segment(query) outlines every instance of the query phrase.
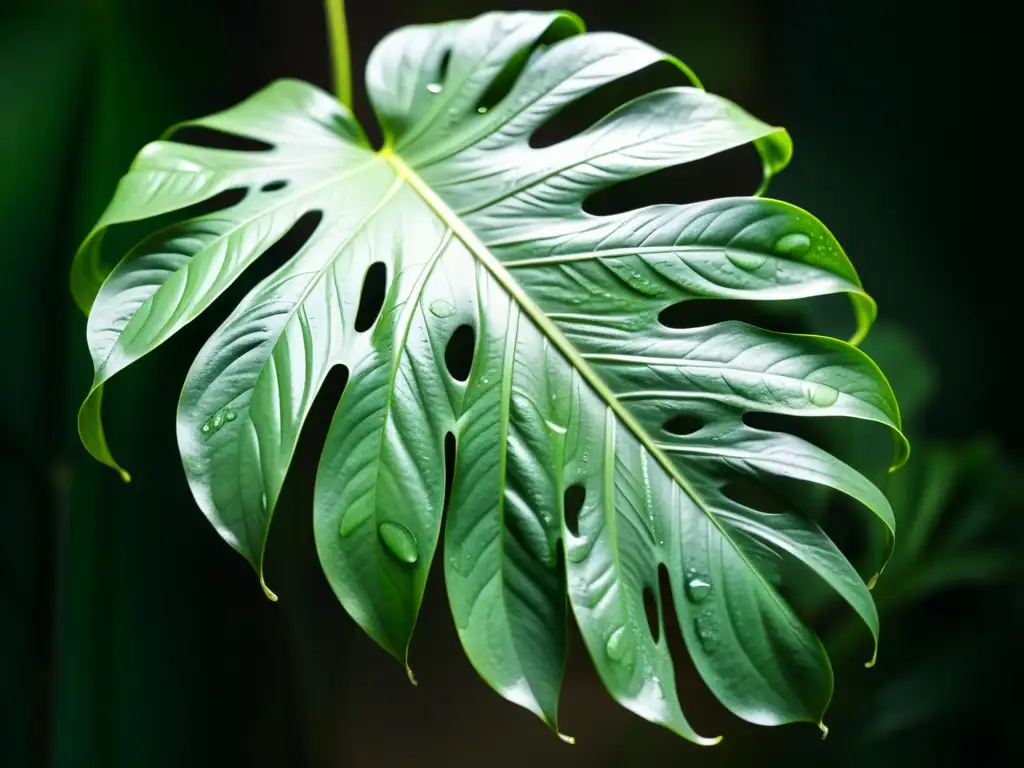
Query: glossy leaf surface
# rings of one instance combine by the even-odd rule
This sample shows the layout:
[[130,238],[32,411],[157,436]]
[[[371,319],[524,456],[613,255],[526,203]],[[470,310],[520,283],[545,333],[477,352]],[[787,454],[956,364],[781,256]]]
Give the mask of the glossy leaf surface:
[[[117,467],[103,437],[99,411],[103,382],[186,325],[305,216],[318,224],[293,257],[248,294],[204,346],[187,376],[178,410],[178,442],[193,495],[217,529],[260,573],[270,522],[306,414],[331,368],[345,365],[350,375],[330,428],[316,482],[314,533],[325,573],[346,610],[389,652],[405,660],[428,571],[440,542],[453,617],[470,662],[498,692],[556,726],[568,620],[575,618],[606,689],[629,710],[703,744],[682,712],[664,632],[647,626],[644,589],[657,593],[659,565],[667,569],[677,616],[659,612],[659,622],[678,621],[697,670],[726,707],[753,723],[819,722],[832,693],[832,670],[817,638],[779,592],[780,563],[800,562],[844,599],[877,639],[876,609],[860,575],[787,491],[793,481],[829,486],[860,501],[892,536],[895,522],[885,497],[857,471],[797,436],[747,427],[746,412],[872,420],[896,430],[899,463],[905,456],[896,403],[878,368],[851,344],[826,337],[782,334],[731,321],[690,329],[662,324],[663,310],[696,299],[768,301],[847,293],[862,337],[876,314],[842,248],[818,220],[789,204],[753,197],[650,207],[602,217],[583,212],[583,202],[599,189],[751,142],[761,151],[767,178],[789,162],[789,137],[699,87],[679,85],[632,99],[575,136],[542,148],[529,144],[535,131],[590,91],[671,57],[631,38],[611,33],[587,34],[571,15],[518,13],[398,30],[379,43],[368,64],[367,86],[386,138],[374,152],[350,114],[331,97],[298,81],[279,81],[232,109],[189,124],[263,142],[261,150],[225,150],[161,140],[143,149],[73,266],[73,290],[88,319],[97,379],[79,419],[83,442],[98,459]],[[159,230],[110,270],[99,248],[106,227],[176,211],[236,188],[247,191],[241,203]],[[445,529],[445,440],[450,434],[458,447]],[[472,363],[456,371],[448,354],[453,339],[472,340]],[[783,498],[783,509],[762,510],[759,493]],[[374,283],[382,283],[383,303],[373,307]]]

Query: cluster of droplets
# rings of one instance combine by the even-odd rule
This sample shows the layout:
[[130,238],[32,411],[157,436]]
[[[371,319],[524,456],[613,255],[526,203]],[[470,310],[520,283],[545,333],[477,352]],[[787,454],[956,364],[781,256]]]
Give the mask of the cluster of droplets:
[[217,411],[202,424],[200,430],[204,438],[208,439],[214,435],[228,423],[234,421],[237,417],[236,411],[226,406]]
[[[426,85],[426,90],[432,94],[440,94],[443,90],[443,85],[438,82],[431,82]],[[488,107],[480,105],[476,110],[480,114],[485,114],[489,111]]]
[[[705,602],[711,594],[713,590],[710,580],[695,569],[691,568],[687,570],[685,588],[687,598],[695,607]],[[697,614],[694,620],[694,630],[703,649],[707,652],[713,651],[717,644],[717,639],[714,629],[714,618],[711,610],[703,610]]]

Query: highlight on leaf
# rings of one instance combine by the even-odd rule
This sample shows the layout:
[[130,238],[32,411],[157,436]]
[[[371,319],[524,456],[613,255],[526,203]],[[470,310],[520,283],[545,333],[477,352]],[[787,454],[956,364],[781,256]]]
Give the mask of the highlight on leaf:
[[[83,444],[98,460],[119,469],[103,434],[100,407],[104,383],[194,320],[302,221],[307,225],[288,260],[253,287],[203,346],[186,376],[178,407],[177,436],[186,476],[197,503],[221,536],[250,562],[260,576],[273,515],[305,418],[331,370],[349,373],[329,429],[316,479],[313,528],[322,569],[342,605],[374,640],[405,664],[431,561],[441,556],[451,611],[469,661],[498,694],[534,713],[557,732],[568,622],[575,621],[605,688],[622,706],[701,745],[718,742],[691,728],[678,693],[665,628],[676,622],[696,669],[716,697],[737,716],[766,726],[799,721],[820,724],[832,693],[832,668],[817,636],[783,596],[780,562],[800,563],[848,605],[878,643],[876,607],[862,578],[805,508],[781,491],[782,481],[822,485],[854,498],[891,539],[896,525],[888,501],[867,478],[820,447],[790,433],[750,426],[750,413],[796,418],[842,417],[884,423],[896,436],[898,464],[907,452],[894,395],[879,369],[855,345],[825,336],[771,331],[729,317],[729,307],[847,294],[861,339],[874,321],[876,308],[831,232],[804,210],[759,195],[792,154],[788,135],[703,89],[677,59],[623,34],[585,32],[579,18],[567,13],[489,13],[472,20],[402,28],[382,40],[370,57],[365,80],[385,141],[376,151],[346,106],[309,84],[282,79],[224,112],[185,123],[141,151],[72,265],[72,293],[86,313],[96,379],[78,418]],[[594,216],[583,203],[601,189],[746,145],[761,154],[765,180],[752,196],[656,205]],[[643,92],[554,142],[531,144],[531,137],[590,94],[661,62],[677,69],[680,83]],[[107,228],[189,209],[228,190],[247,190],[236,204],[159,229],[114,263],[100,248]],[[671,321],[691,301],[721,304],[726,316],[707,325]],[[184,131],[237,137],[228,146],[179,142]]]

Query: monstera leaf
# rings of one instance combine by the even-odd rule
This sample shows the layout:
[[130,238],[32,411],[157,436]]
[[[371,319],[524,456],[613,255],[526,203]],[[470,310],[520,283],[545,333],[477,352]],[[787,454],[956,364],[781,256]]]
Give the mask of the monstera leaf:
[[[896,402],[877,366],[850,344],[830,338],[779,334],[734,321],[687,329],[664,324],[662,311],[693,299],[772,300],[847,293],[863,336],[876,312],[838,243],[819,221],[791,205],[756,197],[653,207],[602,217],[583,212],[584,199],[609,185],[751,142],[762,152],[767,177],[789,161],[789,137],[698,87],[671,87],[629,101],[577,135],[546,147],[531,146],[531,135],[555,114],[596,88],[662,61],[678,62],[646,44],[617,34],[586,34],[572,15],[519,13],[396,31],[379,44],[368,63],[367,84],[386,142],[375,152],[348,111],[325,93],[297,81],[279,81],[234,108],[187,124],[263,142],[263,151],[213,149],[163,139],[144,148],[74,262],[74,296],[89,313],[88,336],[97,374],[79,419],[83,442],[96,457],[114,467],[98,415],[103,383],[189,323],[302,217],[316,214],[317,228],[293,257],[246,296],[204,346],[184,380],[176,434],[194,497],[220,534],[260,572],[271,519],[305,416],[331,368],[344,365],[350,375],[330,427],[316,481],[314,533],[324,571],[344,607],[379,644],[404,661],[445,514],[445,442],[452,435],[457,448],[442,554],[452,612],[469,659],[488,684],[555,727],[569,616],[575,619],[606,688],[623,706],[698,743],[713,742],[690,728],[678,699],[663,624],[677,620],[696,668],[726,707],[754,723],[819,722],[832,692],[831,668],[820,642],[780,593],[780,563],[801,563],[843,598],[878,638],[876,609],[862,578],[803,509],[766,512],[732,490],[743,482],[785,497],[793,480],[829,486],[858,499],[892,535],[894,516],[880,492],[852,468],[796,436],[748,427],[748,412],[863,418],[900,430]],[[111,271],[101,254],[100,241],[109,226],[176,211],[234,188],[247,190],[241,203],[160,230],[135,246]],[[447,364],[452,337],[473,341],[468,373]],[[666,569],[677,615],[665,615],[658,568]],[[660,608],[653,625],[645,618],[645,591]],[[379,309],[368,297],[375,281],[386,286]]]

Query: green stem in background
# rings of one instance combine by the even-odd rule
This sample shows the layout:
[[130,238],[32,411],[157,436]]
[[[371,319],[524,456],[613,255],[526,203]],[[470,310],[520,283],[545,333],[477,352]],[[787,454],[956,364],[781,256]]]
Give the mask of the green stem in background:
[[328,25],[335,93],[340,102],[351,109],[352,105],[352,91],[350,57],[347,28],[344,6],[344,0],[324,0]]

